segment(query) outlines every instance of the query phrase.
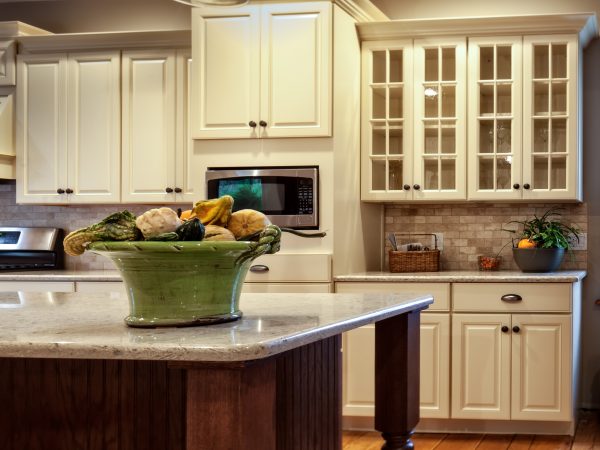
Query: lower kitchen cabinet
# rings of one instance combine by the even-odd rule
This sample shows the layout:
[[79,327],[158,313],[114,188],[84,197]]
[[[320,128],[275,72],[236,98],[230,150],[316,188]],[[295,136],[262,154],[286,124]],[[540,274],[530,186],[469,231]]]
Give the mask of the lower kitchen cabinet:
[[[450,324],[449,305],[450,285],[446,283],[384,283],[344,282],[336,284],[336,292],[410,292],[420,294],[434,294],[434,303],[421,316],[420,403],[420,417],[425,418],[448,418],[450,409],[449,381],[450,361]],[[344,416],[374,416],[374,349],[375,329],[372,324],[343,334],[343,412]]]

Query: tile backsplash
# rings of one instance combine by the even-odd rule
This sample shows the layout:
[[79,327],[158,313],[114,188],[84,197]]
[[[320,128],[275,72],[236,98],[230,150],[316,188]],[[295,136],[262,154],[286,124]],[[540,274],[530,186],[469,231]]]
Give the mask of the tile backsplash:
[[[502,258],[500,270],[519,270],[513,260],[510,244],[503,248],[514,236],[501,228],[514,229],[517,225],[507,223],[513,220],[528,220],[535,214],[539,216],[556,204],[543,204],[513,203],[499,204],[477,203],[463,203],[459,204],[432,204],[414,205],[390,204],[385,206],[385,235],[391,232],[400,233],[443,233],[443,249],[441,253],[441,270],[477,270],[477,255],[496,255],[499,251]],[[588,214],[587,205],[583,204],[561,204],[563,221],[580,229],[583,233],[587,233]],[[566,254],[561,269],[587,269],[587,250],[576,250]],[[416,236],[409,241],[416,242],[424,239],[429,243],[428,237]],[[386,241],[385,246],[386,261],[385,265],[387,269],[387,253],[391,245]]]
[[[153,207],[166,206],[175,208],[189,209],[192,204],[166,205],[125,205],[121,204],[103,205],[79,205],[65,206],[27,205],[16,205],[15,200],[15,181],[10,181],[0,183],[0,226],[36,226],[41,227],[45,226],[61,228],[66,234],[77,229],[86,227],[101,220],[105,217],[114,212],[126,209],[137,215]],[[110,270],[115,269],[111,262],[102,256],[87,253],[77,257],[65,256],[65,268],[69,270]]]

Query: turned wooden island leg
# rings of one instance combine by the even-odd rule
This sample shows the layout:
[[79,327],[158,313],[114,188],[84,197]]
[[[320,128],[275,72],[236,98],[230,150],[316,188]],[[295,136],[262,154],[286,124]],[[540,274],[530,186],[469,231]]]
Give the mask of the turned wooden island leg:
[[381,449],[414,449],[413,443],[410,438],[419,420],[419,368],[420,364],[419,347],[419,341],[420,311],[415,311],[376,322],[375,361],[375,428],[381,432],[386,442]]

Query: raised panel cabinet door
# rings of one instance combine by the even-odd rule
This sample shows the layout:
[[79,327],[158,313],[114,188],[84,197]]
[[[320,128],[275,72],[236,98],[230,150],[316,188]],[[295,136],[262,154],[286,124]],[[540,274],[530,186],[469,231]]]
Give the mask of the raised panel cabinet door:
[[83,203],[116,203],[120,201],[121,167],[120,156],[121,125],[120,96],[120,53],[116,51],[105,53],[68,54],[68,116],[67,120],[68,140],[68,187],[75,192],[69,196],[70,202]]
[[17,112],[16,134],[17,138],[17,172],[16,195],[17,203],[64,203],[68,202],[67,187],[67,54],[18,55]]
[[414,65],[414,155],[413,178],[413,200],[457,200],[466,199],[466,87],[467,82],[466,59],[466,38],[428,38],[415,40],[413,57]]
[[342,347],[343,345],[343,416],[359,416],[374,417],[375,413],[375,325],[369,325],[344,333]]
[[578,126],[578,101],[580,85],[578,40],[576,35],[555,35],[553,36],[527,36],[523,38],[524,79],[523,86],[524,97],[523,106],[523,177],[524,185],[523,198],[530,200],[581,200],[581,138]]
[[469,171],[468,178],[468,199],[495,200],[504,200],[521,199],[524,191],[524,180],[522,176],[522,56],[522,37],[482,37],[469,39],[468,54],[469,79],[468,94],[469,102],[468,113],[468,163]]
[[361,53],[362,76],[361,111],[361,199],[368,201],[397,200],[412,200],[414,195],[413,170],[413,51],[412,40],[395,40],[391,41],[363,42]]
[[506,420],[510,419],[510,319],[510,314],[453,314],[452,325],[452,400],[451,419],[493,419]]
[[572,356],[571,315],[513,315],[512,320],[512,419],[527,420],[558,420],[567,421],[572,420],[572,390],[571,367]]
[[420,418],[450,418],[450,384],[449,380],[450,370],[450,314],[425,313],[421,315],[420,334],[421,344],[420,363]]
[[194,142],[190,135],[191,100],[190,102],[192,62],[190,50],[179,50],[177,53],[177,108],[176,117],[177,117],[176,130],[175,187],[174,188],[176,201],[196,202],[198,199],[194,191],[194,180],[198,178],[194,173],[193,160]]
[[191,127],[192,137],[197,139],[244,138],[259,137],[260,80],[260,9],[256,5],[247,7],[227,9],[211,8],[192,8],[192,56],[194,63],[192,69],[192,92]]
[[332,53],[332,6],[329,1],[276,5],[264,5],[261,10],[261,77],[260,82],[261,98],[259,132],[261,137],[285,137],[330,136],[332,127],[332,71],[331,67]]
[[6,86],[15,85],[16,79],[15,48],[16,44],[12,41],[0,41],[0,86]]
[[175,184],[176,76],[176,54],[174,50],[157,50],[153,51],[126,51],[122,55],[122,202],[155,202],[160,203],[176,201],[174,193]]
[[15,109],[14,104],[14,88],[0,88],[0,156],[10,157],[14,157],[15,153],[14,132],[14,124],[15,120],[14,113]]

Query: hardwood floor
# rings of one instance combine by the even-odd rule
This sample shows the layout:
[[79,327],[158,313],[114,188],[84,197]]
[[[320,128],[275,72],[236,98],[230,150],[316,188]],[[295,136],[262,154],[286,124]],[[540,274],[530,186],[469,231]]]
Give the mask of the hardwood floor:
[[[581,411],[575,437],[565,436],[533,435],[499,435],[477,434],[415,434],[413,439],[415,450],[467,450],[471,449],[484,450],[579,450],[600,450],[600,411]],[[383,442],[379,434],[375,432],[353,431],[344,431],[342,450],[379,450]]]

